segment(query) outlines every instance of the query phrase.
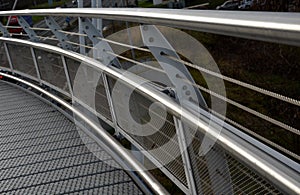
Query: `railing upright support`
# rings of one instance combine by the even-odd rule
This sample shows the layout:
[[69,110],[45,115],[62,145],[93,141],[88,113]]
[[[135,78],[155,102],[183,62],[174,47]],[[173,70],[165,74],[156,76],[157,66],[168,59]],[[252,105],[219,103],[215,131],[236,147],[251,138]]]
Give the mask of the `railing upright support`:
[[[177,117],[173,117],[176,130],[177,138],[178,136],[178,141],[182,159],[184,165],[185,173],[188,185],[188,188],[191,194],[195,195],[198,194],[196,190],[197,190],[196,183],[195,183],[193,170],[189,155],[188,151],[187,147],[188,148],[185,137],[186,137],[184,130],[184,128],[181,120],[176,118]],[[198,186],[198,190],[202,188]]]
[[36,70],[37,76],[38,79],[40,84],[42,84],[41,81],[41,77],[38,65],[36,58],[36,56],[33,48],[31,46],[30,48],[34,64]]
[[65,74],[68,86],[71,96],[73,97],[73,90],[70,77],[69,74],[68,68],[66,62],[65,58],[62,54],[61,56],[61,58],[63,65]]
[[[81,36],[79,36],[80,49],[80,53],[84,55],[86,55],[85,46],[84,48],[85,42],[85,37]],[[82,22],[82,17],[78,17],[78,23],[79,27],[78,25],[79,32],[80,34],[84,34],[84,32]],[[83,0],[78,0],[78,8],[83,8]]]
[[6,43],[3,43],[7,57],[11,71],[14,75],[14,70],[11,58],[8,48]]

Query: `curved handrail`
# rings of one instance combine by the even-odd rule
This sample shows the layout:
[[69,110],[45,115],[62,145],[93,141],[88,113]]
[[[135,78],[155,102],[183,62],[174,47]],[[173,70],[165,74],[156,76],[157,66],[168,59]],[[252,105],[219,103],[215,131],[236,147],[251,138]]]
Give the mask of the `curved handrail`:
[[[281,170],[282,164],[275,160],[270,156],[264,157],[269,159],[267,160],[262,158],[259,154],[263,154],[248,143],[240,143],[234,139],[234,133],[226,132],[222,131],[219,135],[212,127],[220,125],[221,124],[217,124],[210,126],[203,120],[199,118],[187,109],[183,108],[165,95],[158,92],[146,85],[140,85],[134,77],[125,77],[120,70],[113,67],[108,67],[95,60],[74,52],[64,50],[57,47],[39,43],[29,42],[29,41],[0,37],[0,40],[8,43],[16,43],[23,44],[28,46],[45,50],[72,58],[78,61],[84,61],[86,65],[97,69],[108,75],[121,80],[131,86],[164,105],[174,116],[181,118],[190,125],[193,126],[199,127],[201,131],[212,137],[217,138],[220,144],[229,151],[240,156],[249,166],[258,168],[261,173],[270,178],[276,183],[282,186],[287,191],[291,193],[300,193],[299,181],[289,174],[288,167],[285,171]],[[294,167],[294,172],[299,169]],[[119,146],[115,145],[119,150]]]
[[6,11],[0,12],[0,16],[19,15],[37,15],[60,16],[87,17],[99,18],[124,21],[136,22],[141,23],[162,25],[190,29],[219,34],[252,39],[282,43],[299,46],[300,44],[300,13],[280,13],[258,12],[219,11],[195,10],[187,10],[155,9],[127,8],[73,8],[67,8],[65,9],[46,9],[28,10]]

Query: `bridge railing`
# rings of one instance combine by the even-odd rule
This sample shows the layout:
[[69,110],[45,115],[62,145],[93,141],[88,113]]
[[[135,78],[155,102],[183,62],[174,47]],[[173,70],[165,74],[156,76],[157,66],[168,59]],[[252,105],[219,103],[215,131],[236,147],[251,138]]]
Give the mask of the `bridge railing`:
[[[298,136],[299,130],[227,98],[222,90],[224,86],[223,80],[299,107],[299,101],[223,75],[215,67],[198,66],[186,56],[182,59],[176,54],[177,50],[170,45],[180,43],[180,36],[176,36],[173,42],[169,39],[175,34],[180,35],[179,31],[168,28],[156,27],[151,24],[168,26],[239,37],[300,46],[300,27],[299,14],[286,14],[277,15],[273,13],[266,13],[259,16],[248,12],[201,12],[186,10],[111,9],[56,9],[54,10],[24,10],[9,12],[0,12],[1,16],[16,15],[47,16],[45,20],[49,28],[31,27],[19,16],[19,21],[26,33],[27,40],[11,38],[9,33],[2,25],[1,50],[1,69],[26,78],[42,86],[50,87],[55,94],[61,94],[72,100],[72,105],[97,122],[106,123],[106,129],[113,129],[119,139],[128,141],[136,161],[142,163],[146,172],[161,177],[161,175],[147,170],[158,169],[182,191],[187,194],[228,193],[299,193],[300,165],[285,155],[300,160],[299,155],[255,133],[226,117],[221,103],[212,99],[212,106],[208,106],[201,93],[205,92],[226,103],[231,104]],[[88,18],[117,20],[142,23],[141,26],[127,28],[104,38],[101,32]],[[77,33],[62,29],[56,21],[62,19],[53,17],[79,17],[81,31]],[[212,77],[205,77],[209,89],[197,84],[191,75],[191,69],[195,69]],[[202,60],[212,66],[216,63],[200,44],[191,49],[197,48],[201,51],[198,63]],[[71,40],[70,35],[84,37],[84,42]],[[39,30],[52,32],[55,36],[38,34]],[[147,56],[148,61],[156,60],[156,64],[144,62],[143,55]],[[183,40],[192,46],[194,40],[187,37]],[[126,36],[133,37],[127,42],[121,42]],[[284,155],[266,145],[262,141],[284,153]],[[171,32],[167,38],[161,34],[166,31]],[[132,58],[127,57],[128,48]],[[152,56],[146,55],[142,52],[151,53]],[[38,42],[47,40],[47,44]],[[213,84],[216,90],[210,90]],[[214,101],[219,106],[214,107]],[[81,123],[80,119],[75,122]]]

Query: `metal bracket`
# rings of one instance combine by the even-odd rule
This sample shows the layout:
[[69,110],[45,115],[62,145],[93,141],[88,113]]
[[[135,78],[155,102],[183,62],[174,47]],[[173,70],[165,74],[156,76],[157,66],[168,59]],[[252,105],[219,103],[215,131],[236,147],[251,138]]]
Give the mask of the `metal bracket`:
[[68,38],[64,33],[60,32],[61,28],[57,22],[55,21],[53,17],[49,16],[48,15],[45,19],[47,25],[60,42],[63,49],[72,50],[73,50],[73,48],[71,44],[70,44],[66,42],[70,40]]
[[27,22],[22,16],[16,16],[18,17],[18,21],[20,25],[28,35],[30,40],[34,42],[38,42],[40,40],[37,37],[36,32],[35,34],[34,30],[32,30],[30,25]]
[[98,60],[104,64],[104,65],[108,66],[112,64],[117,67],[119,68],[121,67],[120,62],[116,59],[114,55],[108,54],[110,53],[114,53],[112,49],[109,44],[105,41],[103,41],[100,39],[104,37],[103,36],[101,32],[95,27],[89,19],[85,18],[81,18],[81,23],[83,27],[83,31],[87,34],[88,38],[93,42],[94,50],[94,58]]
[[39,68],[36,57],[34,49],[31,47],[30,48],[31,52],[35,68],[36,68],[37,77],[41,86],[42,83],[41,82],[41,77]]
[[10,53],[6,42],[2,43],[4,44],[4,46],[7,57],[10,67],[11,70],[13,74],[15,73],[14,70],[12,62]]
[[73,90],[70,77],[68,68],[67,66],[65,57],[62,55],[61,54],[61,59],[63,64],[64,70],[66,77],[69,90],[72,97],[73,97]]
[[180,58],[177,54],[174,49],[167,40],[155,26],[151,25],[142,25],[141,28],[141,32],[144,45],[148,47],[156,59],[164,70],[170,80],[173,84],[179,100],[186,100],[190,101],[191,98],[196,101],[199,101],[199,103],[203,108],[207,107],[206,103],[199,90],[195,87],[191,85],[188,85],[177,77],[181,76],[185,78],[194,85],[196,83],[188,70],[185,65],[179,62],[166,58],[161,54],[164,54],[180,59]]
[[0,30],[2,33],[4,38],[5,37],[10,37],[10,33],[8,31],[3,25],[0,21]]

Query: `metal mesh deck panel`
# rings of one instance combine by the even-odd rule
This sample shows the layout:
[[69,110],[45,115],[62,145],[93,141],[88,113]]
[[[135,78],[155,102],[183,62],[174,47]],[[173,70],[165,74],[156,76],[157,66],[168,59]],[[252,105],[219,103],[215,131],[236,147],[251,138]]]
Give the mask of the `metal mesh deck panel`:
[[[113,159],[91,139],[83,135],[83,132],[78,133],[74,124],[53,108],[34,97],[18,89],[4,83],[0,82],[0,186],[0,194],[6,193],[19,194],[63,194],[67,193],[110,194],[141,194],[139,188],[135,185],[130,177],[122,170],[110,166],[105,162],[110,162],[115,163]],[[101,156],[101,160],[94,155],[96,152],[98,157]],[[88,148],[93,150],[92,153]]]

